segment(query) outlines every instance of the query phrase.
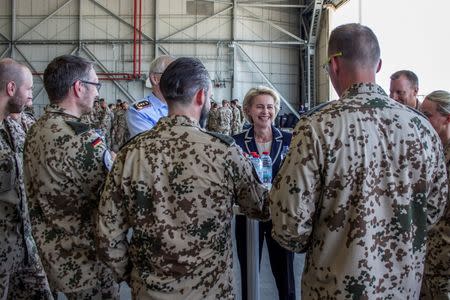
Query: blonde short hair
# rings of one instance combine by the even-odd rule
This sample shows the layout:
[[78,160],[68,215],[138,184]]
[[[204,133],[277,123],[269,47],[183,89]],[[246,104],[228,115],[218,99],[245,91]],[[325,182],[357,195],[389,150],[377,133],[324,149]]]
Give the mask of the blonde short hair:
[[442,90],[436,90],[426,96],[425,99],[427,99],[430,101],[437,103],[437,111],[443,115],[445,116],[450,115],[450,93],[446,91]]
[[277,92],[274,90],[268,87],[264,86],[259,86],[255,88],[252,88],[247,92],[245,96],[242,104],[245,118],[251,123],[253,124],[253,122],[251,118],[248,114],[248,112],[253,103],[253,99],[258,96],[261,95],[267,95],[271,96],[274,100],[274,104],[275,112],[273,116],[273,120],[271,121],[274,121],[280,109],[280,98]]

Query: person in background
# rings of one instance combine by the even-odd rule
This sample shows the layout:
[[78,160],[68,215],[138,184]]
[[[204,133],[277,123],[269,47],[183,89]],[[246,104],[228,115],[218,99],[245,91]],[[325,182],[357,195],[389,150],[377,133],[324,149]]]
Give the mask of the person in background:
[[55,292],[63,292],[69,300],[76,299],[119,299],[118,284],[114,281],[111,270],[98,259],[95,238],[95,221],[99,200],[100,189],[112,164],[112,156],[102,138],[98,133],[80,120],[81,115],[90,113],[101,86],[92,63],[81,57],[70,55],[63,55],[52,60],[44,71],[44,86],[50,101],[45,113],[28,132],[24,153],[25,179],[30,208],[30,215],[33,226],[33,232],[51,288]]
[[270,206],[273,225],[272,235],[282,246],[296,252],[307,252],[301,287],[302,299],[419,299],[425,258],[427,230],[441,218],[447,201],[448,183],[444,156],[439,138],[429,122],[422,114],[391,99],[375,81],[376,74],[381,68],[380,49],[377,38],[371,29],[359,24],[347,24],[336,27],[329,35],[328,59],[324,66],[340,99],[328,102],[311,110],[302,116],[295,128],[289,152],[274,182],[270,195]]
[[[449,201],[448,198],[444,216],[441,219],[429,232],[427,243],[427,252],[421,294],[421,299],[433,300],[434,299],[450,299],[450,214]],[[445,154],[447,165],[447,173],[450,174],[450,93],[442,90],[437,90],[426,96],[422,104],[420,109],[429,119],[433,127],[437,132],[444,147]]]
[[118,152],[121,147],[129,140],[129,132],[126,120],[126,114],[129,107],[127,102],[122,102],[118,107],[114,120],[112,131],[112,148],[111,148],[114,152]]
[[416,109],[419,109],[420,102],[417,98],[419,87],[419,83],[417,75],[413,72],[408,70],[401,70],[396,72],[390,76],[390,97],[398,102]]
[[234,135],[238,134],[242,129],[241,117],[239,107],[238,109],[236,100],[233,100],[229,103],[231,103],[232,116],[231,127],[231,134]]
[[111,131],[113,120],[112,114],[109,108],[105,99],[101,98],[99,101],[98,120],[99,118],[98,128],[100,131],[100,133],[105,140],[108,148],[111,148]]
[[[278,94],[273,90],[267,87],[261,86],[249,90],[246,95],[243,102],[243,108],[244,114],[251,127],[238,134],[233,136],[236,143],[247,153],[256,152],[262,155],[263,152],[269,152],[272,160],[272,178],[277,174],[282,162],[282,151],[284,147],[288,147],[290,143],[292,134],[278,129],[274,127],[273,123],[280,109],[280,102]],[[271,221],[259,222],[259,257],[261,262],[262,251],[264,239],[266,239],[272,273],[276,283],[280,300],[290,299],[295,300],[295,287],[293,267],[293,262],[294,254],[290,251],[283,248],[271,237],[272,225]],[[237,215],[235,231],[236,239],[237,252],[240,265],[242,288],[242,299],[247,299],[247,258],[246,235],[246,217],[241,215]]]
[[[233,202],[237,202],[245,213],[254,218],[269,218],[266,203],[267,190],[257,179],[251,163],[229,137],[205,131],[200,125],[209,112],[212,87],[208,71],[198,59],[182,57],[170,64],[161,78],[160,87],[169,108],[169,115],[161,119],[153,129],[134,138],[119,151],[113,170],[108,176],[99,207],[98,233],[101,257],[113,268],[118,279],[127,281],[131,285],[133,299],[181,299],[234,299],[233,285],[231,223]],[[127,237],[128,229],[133,229],[130,243]]]
[[20,115],[26,105],[32,102],[33,77],[29,69],[13,60],[8,58],[0,60],[0,221],[0,299],[53,299],[47,279],[33,238],[23,174],[23,149],[26,134],[20,125],[7,116],[12,113]]
[[208,115],[207,124],[206,129],[212,132],[218,132],[219,115],[218,110],[218,105],[216,102],[212,102],[211,104],[211,108]]
[[218,110],[219,119],[218,117],[218,132],[225,135],[230,135],[231,133],[232,112],[230,108],[230,105],[228,100],[224,99],[222,102],[222,108],[221,106]]
[[167,67],[174,59],[173,57],[167,55],[163,55],[152,61],[150,65],[149,76],[149,80],[152,86],[152,93],[144,99],[134,102],[127,111],[127,123],[130,134],[130,138],[132,138],[138,134],[153,128],[161,117],[167,116],[168,112],[167,104],[160,90],[160,80],[163,73]]

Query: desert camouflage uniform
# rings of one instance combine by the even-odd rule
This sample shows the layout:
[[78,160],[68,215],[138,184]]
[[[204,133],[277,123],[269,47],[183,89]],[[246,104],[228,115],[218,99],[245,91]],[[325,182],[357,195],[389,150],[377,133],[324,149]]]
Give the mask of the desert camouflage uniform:
[[25,147],[25,172],[33,232],[52,289],[66,293],[68,298],[81,299],[77,294],[84,295],[91,289],[94,294],[102,286],[104,294],[114,297],[117,287],[112,278],[112,272],[102,263],[97,258],[94,235],[95,231],[95,216],[99,200],[99,193],[106,176],[105,162],[108,153],[101,137],[85,123],[81,123],[80,119],[67,113],[56,105],[50,105],[44,114],[29,131]]
[[[267,191],[257,180],[250,161],[245,158],[240,148],[232,144],[233,140],[225,136],[208,133],[199,127],[198,122],[183,116],[163,117],[153,129],[135,138],[118,153],[113,170],[108,177],[99,207],[99,233],[100,253],[114,270],[119,278],[129,280],[134,299],[234,299],[233,290],[231,231],[232,206],[235,200],[245,213],[252,217],[267,219],[268,211],[266,200]],[[129,228],[134,229],[130,246],[125,235]]]
[[121,109],[117,111],[115,115],[114,120],[112,131],[112,150],[116,152],[129,140],[130,136],[126,119],[126,110]]
[[241,122],[241,118],[240,111],[238,107],[231,107],[232,113],[231,130],[231,134],[234,135],[235,135],[241,132],[242,131]]
[[20,114],[20,119],[17,120],[17,121],[12,118],[11,119],[19,124],[26,134],[31,127],[36,121],[36,118],[30,113],[23,111]]
[[99,127],[99,116],[98,111],[94,108],[93,108],[90,113],[84,114],[81,117],[81,121],[84,123],[89,124],[92,129],[98,129]]
[[302,299],[415,299],[419,297],[425,256],[427,227],[436,222],[442,216],[447,196],[447,181],[445,162],[439,137],[425,117],[416,111],[389,99],[381,87],[374,84],[355,84],[345,92],[341,99],[311,111],[301,118],[295,129],[289,153],[274,183],[270,204],[273,223],[273,236],[283,246],[296,252],[307,251],[304,273],[302,277]]
[[112,147],[111,146],[111,133],[112,121],[110,109],[108,107],[104,109],[102,107],[98,112],[98,121],[99,119],[98,125],[98,129],[100,129],[101,133],[101,135],[105,138],[107,145],[108,148]]
[[207,130],[214,132],[218,132],[219,124],[220,120],[219,119],[219,113],[218,109],[214,110],[210,110],[209,115],[208,113]]
[[17,122],[9,118],[0,123],[0,299],[52,299],[52,297],[46,276],[41,263],[32,234],[24,183],[23,172],[23,148],[25,137],[25,133]]
[[231,109],[227,107],[221,107],[218,109],[219,115],[219,119],[218,128],[217,132],[221,133],[225,135],[230,135],[231,133],[231,129],[232,113]]
[[[444,215],[438,223],[430,230],[427,245],[427,252],[421,298],[426,299],[450,299],[450,207],[449,200],[447,200],[447,207]],[[447,165],[447,171],[450,175],[450,144],[447,144],[445,150]]]

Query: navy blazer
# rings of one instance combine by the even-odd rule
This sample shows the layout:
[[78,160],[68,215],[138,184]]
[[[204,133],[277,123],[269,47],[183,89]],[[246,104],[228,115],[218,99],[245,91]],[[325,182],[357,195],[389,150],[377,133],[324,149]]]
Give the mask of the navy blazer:
[[[273,134],[270,156],[272,160],[272,182],[278,172],[281,164],[281,153],[284,146],[289,146],[291,141],[292,135],[291,133],[283,131],[277,128],[272,125],[272,136]],[[240,133],[233,136],[236,143],[238,145],[243,149],[243,151],[249,154],[251,152],[258,152],[254,136],[254,128],[252,125],[250,128]]]

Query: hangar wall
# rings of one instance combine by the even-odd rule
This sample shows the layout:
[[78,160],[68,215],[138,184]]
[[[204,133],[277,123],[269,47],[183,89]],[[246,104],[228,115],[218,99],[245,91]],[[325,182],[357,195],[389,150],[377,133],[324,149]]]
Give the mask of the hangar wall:
[[[250,87],[269,81],[294,108],[298,108],[300,100],[300,49],[304,42],[301,38],[301,12],[307,6],[295,1],[280,1],[276,4],[272,1],[236,1],[137,0],[0,0],[0,57],[12,57],[27,64],[35,75],[34,104],[38,115],[48,102],[46,94],[42,87],[42,73],[50,60],[59,55],[70,53],[79,55],[98,62],[97,70],[101,75],[103,86],[99,95],[114,103],[117,98],[133,101],[151,92],[144,86],[149,63],[156,55],[167,54],[175,56],[195,56],[203,61],[210,73],[214,87],[214,100],[237,98],[241,100]],[[141,63],[137,67],[133,62],[133,51],[137,49],[134,40],[135,3],[141,3],[141,29],[142,34]],[[141,66],[141,75],[130,80],[128,76]]]

